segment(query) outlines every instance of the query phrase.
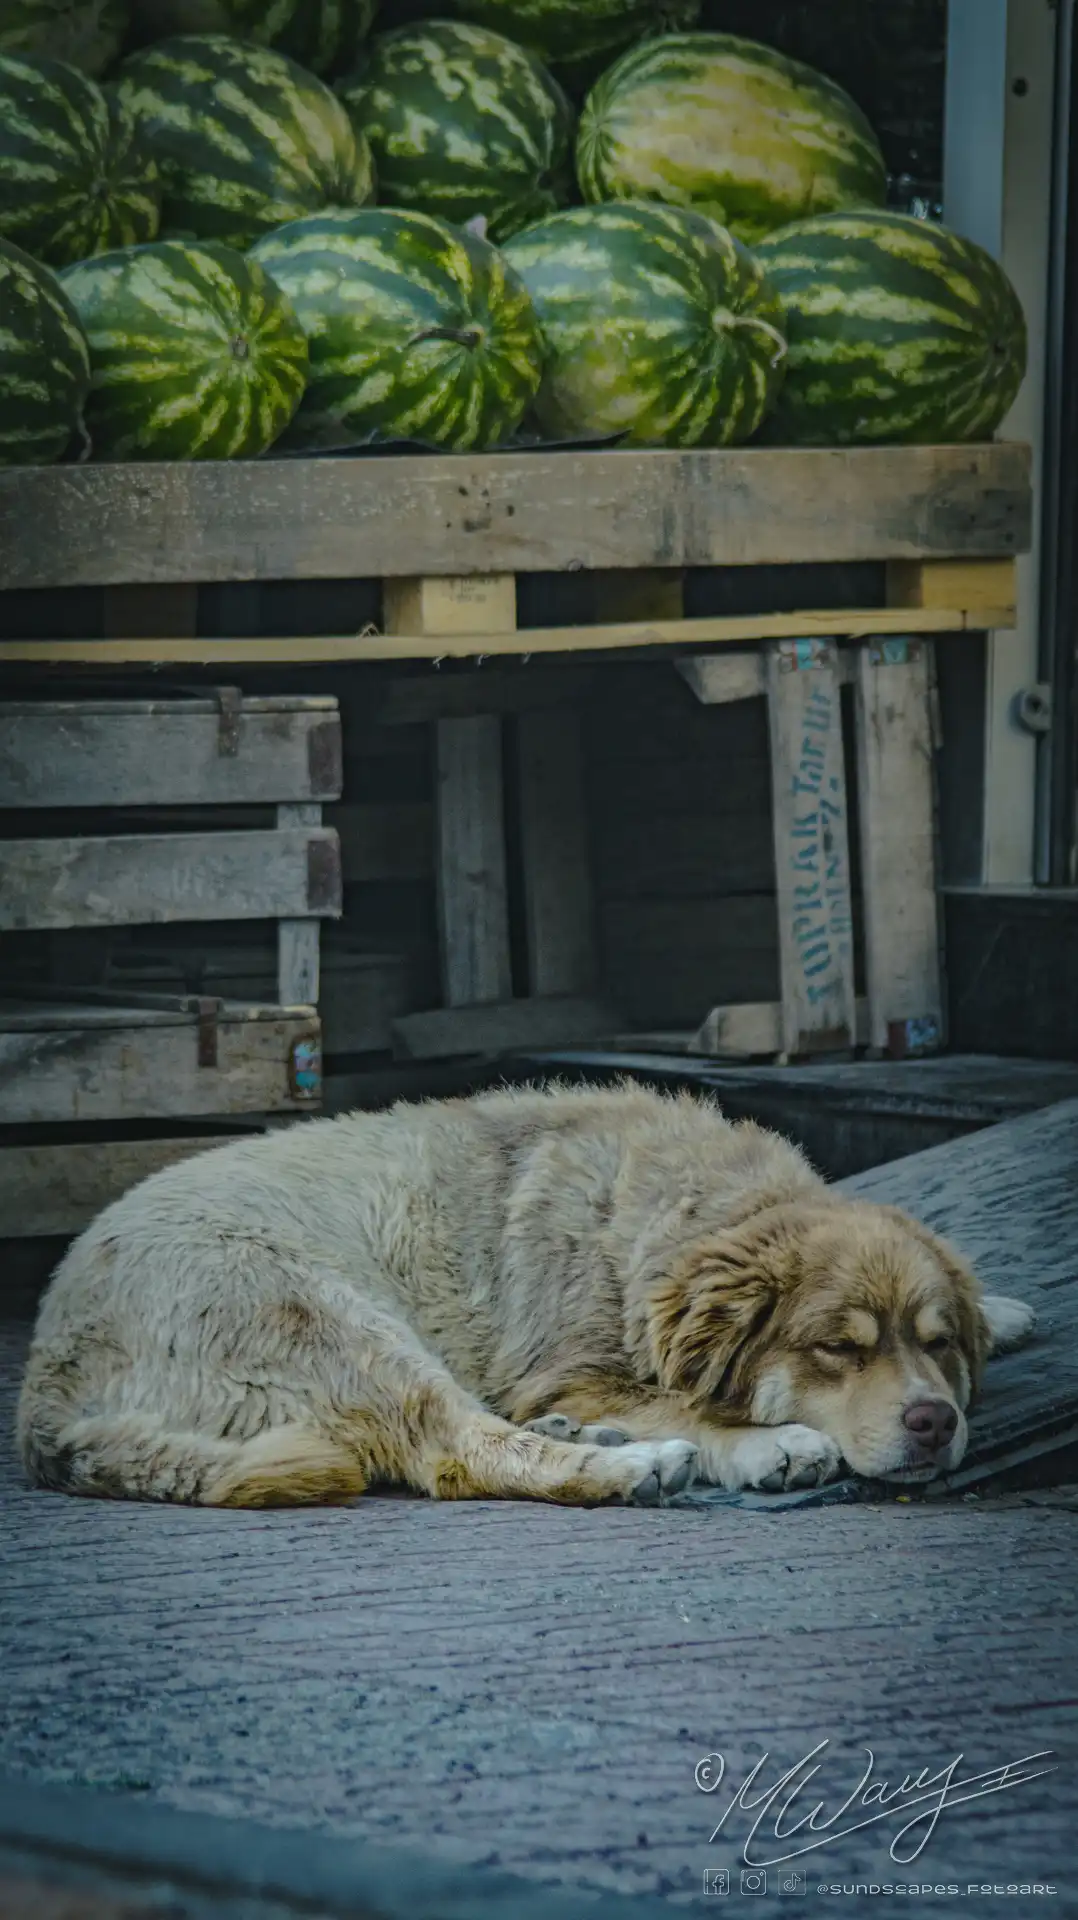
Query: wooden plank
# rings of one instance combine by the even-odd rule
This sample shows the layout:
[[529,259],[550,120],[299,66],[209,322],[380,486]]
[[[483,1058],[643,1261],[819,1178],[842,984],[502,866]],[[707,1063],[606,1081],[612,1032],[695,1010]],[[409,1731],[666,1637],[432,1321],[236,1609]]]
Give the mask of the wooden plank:
[[[502,780],[501,720],[493,715],[438,719],[436,723],[436,870],[443,993],[449,1007],[507,999],[512,990]],[[516,587],[512,576],[386,580],[383,589],[385,624],[392,633],[402,625],[419,628],[428,646],[444,650],[461,631],[493,631],[516,624]]]
[[436,835],[440,946],[444,995],[450,1007],[505,1000],[512,992],[503,806],[501,721],[497,717],[483,715],[438,722],[436,730],[437,778]]
[[386,632],[445,636],[514,629],[516,625],[516,582],[513,572],[494,575],[467,575],[445,578],[435,576],[387,579],[382,590]]
[[1008,555],[1024,551],[1030,539],[1030,460],[1024,445],[1004,443],[974,446],[807,449],[636,450],[289,461],[102,464],[0,473],[0,588],[21,588],[115,583],[483,574],[566,568],[663,567]]
[[988,623],[1004,629],[1014,618],[1013,606],[990,610],[881,608],[820,610],[606,624],[436,636],[412,633],[204,640],[61,640],[0,642],[0,662],[74,665],[106,668],[165,665],[225,666],[344,664],[382,660],[525,656],[683,646],[726,645],[812,635],[839,638],[861,638],[873,635],[982,631]]
[[170,1164],[224,1143],[222,1134],[165,1139],[8,1147],[0,1150],[0,1216],[9,1235],[20,1238],[71,1235],[84,1228],[102,1209],[140,1181]]
[[856,722],[866,978],[869,1013],[869,1046],[882,1051],[931,1052],[943,1044],[944,1020],[937,894],[931,663],[924,643],[894,641],[867,645],[856,653]]
[[585,783],[581,715],[566,709],[522,714],[517,723],[517,753],[522,865],[530,993],[541,996],[585,993],[595,986],[598,962]]
[[404,1059],[431,1059],[473,1054],[498,1054],[531,1047],[570,1044],[601,1037],[618,1027],[617,1015],[610,1006],[591,999],[567,996],[546,998],[537,997],[501,1003],[417,1012],[393,1021],[394,1050]]
[[[737,1004],[713,1008],[694,1035],[689,1039],[686,1050],[691,1054],[737,1058],[774,1057],[781,1053],[783,1046],[782,1007],[780,1001]],[[864,1044],[867,1036],[867,1002],[859,997],[856,1002],[856,1023],[857,1045]]]
[[892,561],[887,564],[886,581],[887,604],[892,607],[913,608],[962,608],[969,613],[987,611],[993,615],[1001,607],[1017,608],[1017,568],[1014,559],[997,560]]
[[793,641],[769,649],[767,663],[782,1006],[782,1052],[789,1058],[853,1046],[855,1030],[851,905],[840,691],[835,647],[831,642]]
[[182,1024],[110,1026],[66,1024],[34,1032],[0,1031],[0,1106],[6,1124],[89,1122],[310,1110],[311,1098],[299,1096],[290,1067],[296,1045],[319,1040],[317,1024],[304,1014],[280,1015],[274,1019],[215,1021],[213,1064],[200,1064],[199,1025],[190,1014]]
[[[678,657],[673,664],[702,706],[728,704],[766,695],[767,679],[765,655],[759,651],[743,654],[688,656]],[[836,669],[841,685],[853,681],[852,659],[847,651],[839,651]]]
[[288,832],[258,831],[10,841],[0,846],[0,930],[55,929],[76,926],[113,926],[213,920],[337,916],[341,909],[339,851],[335,833],[313,829]]
[[0,705],[0,808],[35,808],[247,804],[336,798],[341,789],[341,730],[334,703],[291,709],[284,704],[249,711],[246,702],[234,716],[210,700],[194,702],[133,702],[129,705],[84,703]]
[[[279,917],[277,925],[277,998],[280,1004],[316,1007],[319,999],[320,926],[317,918],[301,915]],[[276,811],[277,828],[284,833],[307,829],[318,830],[321,826],[321,807],[316,804],[279,806]],[[342,909],[342,884],[338,843],[336,850],[337,911]]]

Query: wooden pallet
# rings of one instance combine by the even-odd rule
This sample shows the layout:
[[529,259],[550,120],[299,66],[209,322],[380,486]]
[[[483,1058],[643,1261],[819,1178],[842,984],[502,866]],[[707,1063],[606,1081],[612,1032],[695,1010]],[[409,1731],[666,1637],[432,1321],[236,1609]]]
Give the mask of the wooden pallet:
[[[792,1059],[857,1043],[839,682],[856,684],[868,974],[866,1037],[874,1049],[913,1052],[939,1044],[942,1028],[933,846],[931,653],[925,636],[1007,627],[1015,618],[1014,556],[1029,546],[1031,506],[1028,450],[1003,444],[976,447],[552,453],[59,470],[0,479],[0,517],[21,533],[0,559],[0,586],[108,583],[108,638],[5,642],[0,657],[11,664],[116,668],[477,659],[664,649],[704,701],[767,695],[770,710],[782,970],[782,1005],[772,1016],[778,1052]],[[444,1008],[397,1036],[403,1053],[489,1051],[496,1035],[521,1032],[520,1003],[512,1001],[502,716],[475,700],[462,712],[447,692],[444,709],[431,702],[438,779],[432,831]],[[609,1010],[594,999],[599,967],[585,812],[580,722],[570,708],[536,706],[518,713],[515,778],[534,1041],[584,1040],[610,1030]],[[344,578],[364,573],[382,578],[382,620],[356,634],[262,638],[196,633],[194,582]],[[882,562],[887,582],[883,606],[685,619],[681,587],[685,568],[771,566],[830,560]],[[589,574],[594,617],[587,625],[519,627],[517,575],[546,570]]]
[[[0,817],[17,836],[0,841],[0,934],[33,931],[51,935],[55,958],[76,929],[84,938],[71,964],[56,963],[52,981],[27,983],[0,1010],[0,1112],[6,1129],[154,1122],[218,1122],[225,1116],[309,1112],[321,1102],[321,1038],[318,1017],[320,920],[341,910],[337,835],[321,824],[321,805],[341,792],[341,745],[337,701],[328,698],[247,700],[225,688],[214,697],[166,701],[55,701],[0,704]],[[217,996],[117,995],[83,978],[88,951],[121,927],[246,920],[276,922],[276,1002],[270,1006],[234,1005]],[[8,1214],[22,1233],[67,1232],[82,1203],[72,1184],[79,1166],[87,1166],[83,1201],[113,1198],[134,1171],[148,1171],[193,1147],[185,1135],[168,1155],[162,1142],[28,1140],[21,1135],[0,1154],[0,1190],[7,1189]],[[270,829],[217,825],[213,807],[272,807],[277,823]],[[124,830],[79,831],[82,814],[120,809]],[[173,810],[195,808],[196,829],[177,829]],[[59,818],[66,808],[74,814],[73,829]]]

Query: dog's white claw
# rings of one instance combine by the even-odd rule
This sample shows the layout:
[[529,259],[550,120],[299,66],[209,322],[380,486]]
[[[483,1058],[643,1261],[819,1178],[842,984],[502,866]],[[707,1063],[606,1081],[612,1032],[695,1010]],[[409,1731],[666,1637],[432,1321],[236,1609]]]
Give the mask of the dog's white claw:
[[575,1442],[581,1437],[582,1427],[565,1414],[552,1413],[525,1423],[523,1430],[535,1433],[547,1438],[567,1442]]
[[790,1424],[782,1427],[758,1430],[736,1444],[721,1483],[729,1490],[757,1490],[773,1492],[803,1489],[825,1484],[837,1476],[841,1467],[841,1451],[829,1436],[802,1425]]
[[605,1425],[586,1425],[579,1430],[579,1438],[582,1443],[602,1447],[620,1447],[631,1444],[631,1435],[619,1428]]
[[695,1473],[698,1449],[691,1443],[677,1440],[655,1443],[632,1442],[617,1451],[618,1466],[625,1469],[626,1498],[634,1505],[655,1505],[682,1492],[690,1485]]

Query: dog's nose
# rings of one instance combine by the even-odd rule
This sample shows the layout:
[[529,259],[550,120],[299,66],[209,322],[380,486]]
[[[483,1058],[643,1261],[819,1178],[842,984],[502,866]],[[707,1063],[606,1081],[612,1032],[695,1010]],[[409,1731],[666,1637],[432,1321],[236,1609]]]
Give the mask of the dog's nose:
[[928,1399],[905,1408],[902,1422],[920,1449],[930,1454],[939,1453],[948,1445],[955,1433],[958,1421],[957,1411],[951,1403],[942,1399]]

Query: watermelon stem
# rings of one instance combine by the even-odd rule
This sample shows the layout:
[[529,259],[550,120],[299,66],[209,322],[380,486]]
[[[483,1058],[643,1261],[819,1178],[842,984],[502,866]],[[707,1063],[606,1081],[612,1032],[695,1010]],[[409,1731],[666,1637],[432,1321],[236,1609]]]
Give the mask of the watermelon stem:
[[788,350],[787,341],[778,329],[759,317],[750,315],[737,315],[720,309],[715,316],[716,326],[735,327],[753,327],[766,334],[771,340],[775,349],[771,357],[771,366],[775,367],[786,357]]
[[410,341],[408,346],[413,346],[427,340],[440,339],[455,342],[471,349],[478,347],[482,339],[482,333],[478,328],[462,329],[447,327],[434,326],[417,333]]

